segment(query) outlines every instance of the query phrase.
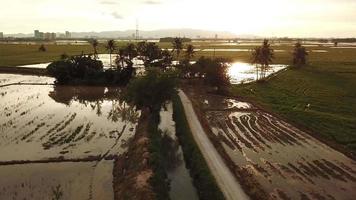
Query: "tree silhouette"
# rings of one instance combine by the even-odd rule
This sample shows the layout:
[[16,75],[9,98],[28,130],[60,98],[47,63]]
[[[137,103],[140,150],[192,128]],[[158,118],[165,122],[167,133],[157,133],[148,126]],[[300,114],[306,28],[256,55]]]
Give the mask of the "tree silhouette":
[[91,39],[89,42],[93,48],[93,52],[94,50],[93,54],[95,59],[98,59],[98,55],[97,48],[99,44],[98,40],[96,39]]
[[163,69],[165,69],[170,66],[172,65],[173,56],[172,56],[171,52],[166,49],[161,52],[162,56],[162,63],[161,65]]
[[138,56],[138,52],[136,47],[135,44],[131,43],[129,43],[126,47],[125,49],[128,57],[131,61],[133,58],[134,58]]
[[138,56],[139,54],[141,60],[144,62],[144,66],[147,67],[151,67],[155,66],[160,63],[159,60],[162,59],[162,51],[160,47],[155,43],[149,42],[140,42],[139,44],[138,42],[137,48]]
[[172,43],[172,52],[173,54],[175,50],[176,52],[177,57],[176,57],[179,64],[179,58],[181,51],[183,48],[183,42],[182,38],[180,38],[176,37]]
[[115,62],[116,65],[119,71],[121,69],[125,66],[124,62],[125,64],[126,56],[126,52],[124,48],[120,48],[118,51],[117,58],[116,56]]
[[[252,63],[256,65],[256,72],[257,80],[263,79],[266,77],[266,73],[269,68],[270,62],[271,64],[274,58],[274,51],[271,47],[269,41],[266,39],[265,39],[260,47],[256,47],[252,52]],[[260,75],[259,72],[259,68],[260,70]]]
[[195,49],[193,45],[189,44],[187,47],[186,52],[185,50],[186,58],[189,62],[190,61],[192,61],[190,60],[194,57],[195,51]]
[[300,42],[297,42],[294,47],[293,56],[293,64],[299,67],[300,66],[305,65],[306,63],[306,58],[308,55],[307,51],[306,51],[305,47],[302,46]]
[[255,66],[256,72],[256,80],[259,80],[259,76],[260,62],[260,57],[261,47],[255,47],[252,52],[252,64],[256,65]]
[[138,52],[135,44],[131,43],[126,46],[127,47],[121,48],[119,49],[117,57],[115,61],[117,67],[120,68],[125,68],[123,67],[129,68],[133,68],[133,59],[137,57],[138,56]]
[[110,68],[112,65],[112,58],[111,56],[113,52],[117,49],[115,42],[112,38],[111,40],[108,40],[106,45],[106,49],[107,49],[110,55]]

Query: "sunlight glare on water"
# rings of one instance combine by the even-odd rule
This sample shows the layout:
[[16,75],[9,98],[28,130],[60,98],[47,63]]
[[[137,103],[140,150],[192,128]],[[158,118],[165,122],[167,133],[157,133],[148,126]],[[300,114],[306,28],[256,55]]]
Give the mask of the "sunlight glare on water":
[[[237,62],[235,62],[229,67],[228,72],[229,77],[232,84],[238,84],[245,83],[253,81],[255,81],[257,77],[256,76],[255,66],[249,63]],[[270,65],[270,68],[266,73],[267,76],[283,69],[287,66],[285,65]]]

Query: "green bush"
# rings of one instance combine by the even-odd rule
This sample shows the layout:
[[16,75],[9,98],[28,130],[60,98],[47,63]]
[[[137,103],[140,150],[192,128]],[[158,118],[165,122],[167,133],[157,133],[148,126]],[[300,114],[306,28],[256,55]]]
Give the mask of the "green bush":
[[157,200],[170,200],[169,193],[169,180],[166,172],[165,155],[163,145],[163,140],[161,132],[158,128],[159,122],[159,111],[156,111],[150,115],[150,123],[148,128],[150,141],[149,149],[151,157],[149,163],[153,171],[153,175],[150,179],[150,183],[156,195]]
[[202,57],[198,59],[196,63],[191,65],[187,61],[182,63],[182,69],[183,77],[198,77],[204,79],[205,83],[211,86],[218,87],[218,89],[220,89],[226,87],[230,85],[230,78],[228,75],[228,69],[231,62],[230,60],[222,58],[208,58]]
[[177,75],[174,71],[170,72],[163,72],[159,70],[155,70],[151,69],[152,70],[148,70],[146,75],[141,77],[134,79],[128,84],[125,96],[125,100],[133,104],[138,108],[146,107],[150,109],[150,112],[159,111],[164,103],[171,99],[174,94],[176,94],[176,88],[178,83],[177,79]]
[[104,71],[102,62],[89,55],[88,56],[83,55],[71,57],[63,56],[60,60],[52,62],[47,68],[49,74],[56,78],[57,83],[62,84],[85,84],[108,85],[126,85],[134,75],[134,68],[130,67],[121,68],[117,69],[111,69]]

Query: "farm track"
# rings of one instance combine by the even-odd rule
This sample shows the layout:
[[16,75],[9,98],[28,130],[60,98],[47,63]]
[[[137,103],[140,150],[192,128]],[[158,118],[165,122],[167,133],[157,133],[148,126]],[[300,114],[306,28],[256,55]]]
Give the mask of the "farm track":
[[183,91],[179,91],[179,95],[183,104],[186,116],[187,116],[188,122],[194,137],[203,155],[207,162],[210,169],[216,180],[226,199],[230,200],[241,199],[249,199],[249,198],[242,189],[240,185],[237,181],[224,162],[214,147],[205,133],[193,109],[192,104],[188,98]]

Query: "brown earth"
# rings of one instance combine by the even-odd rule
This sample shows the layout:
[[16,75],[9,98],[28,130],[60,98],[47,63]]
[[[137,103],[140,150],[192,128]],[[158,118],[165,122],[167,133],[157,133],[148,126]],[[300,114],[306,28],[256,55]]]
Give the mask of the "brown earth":
[[149,143],[148,136],[148,120],[149,115],[147,111],[142,111],[135,135],[129,143],[129,147],[128,151],[119,158],[115,160],[114,165],[113,177],[114,177],[113,183],[114,191],[114,200],[124,200],[128,199],[133,200],[148,200],[155,199],[155,195],[149,182],[150,179],[153,173],[153,171],[148,164],[148,160],[150,159],[148,148]]

